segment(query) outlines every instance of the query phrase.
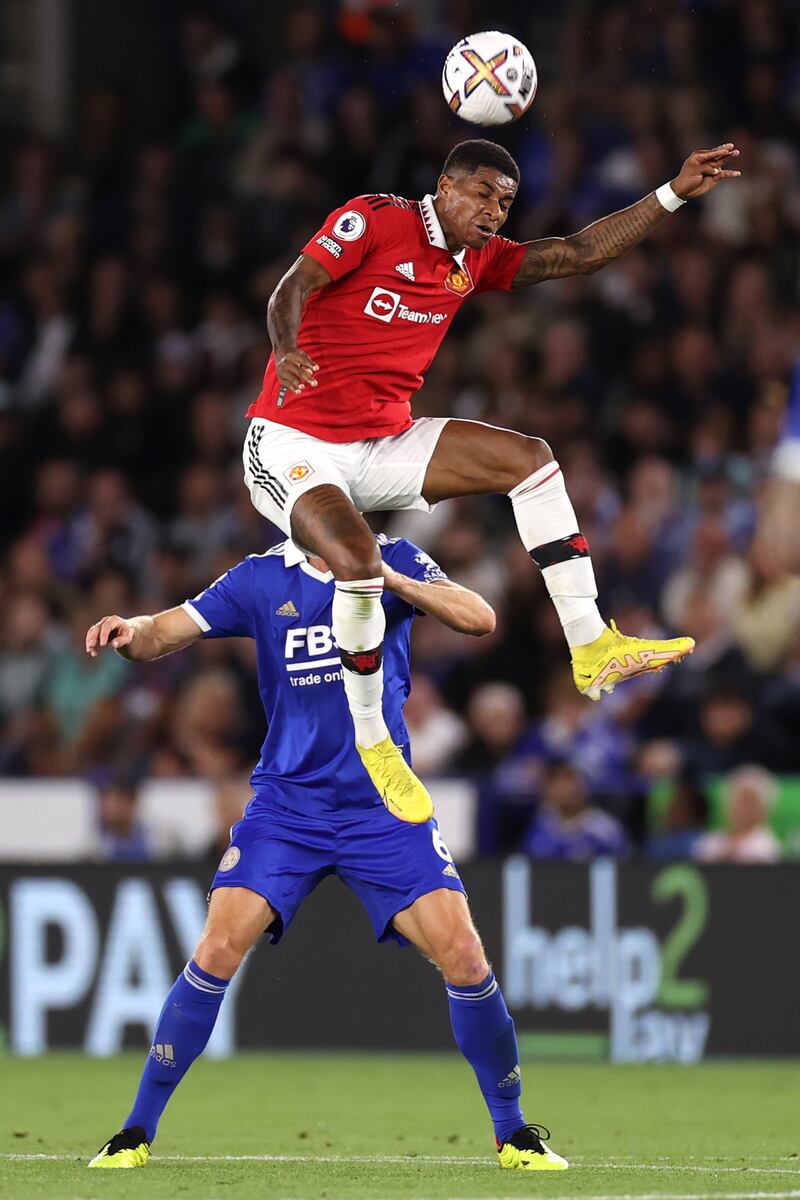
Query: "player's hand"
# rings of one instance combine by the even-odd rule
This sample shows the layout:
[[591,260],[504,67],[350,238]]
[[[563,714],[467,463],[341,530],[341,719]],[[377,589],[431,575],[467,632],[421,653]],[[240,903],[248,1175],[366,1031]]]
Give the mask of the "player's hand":
[[134,627],[129,621],[117,615],[111,615],[103,618],[90,627],[86,636],[86,651],[93,658],[97,657],[100,650],[108,645],[117,650],[130,644],[134,635]]
[[742,173],[738,170],[732,170],[726,165],[729,160],[738,157],[740,152],[732,143],[726,143],[713,149],[693,152],[684,163],[678,176],[671,181],[671,186],[676,195],[685,200],[703,196],[720,182],[726,179],[738,178]]
[[294,349],[275,355],[276,372],[280,383],[294,393],[299,393],[303,391],[306,384],[312,387],[317,387],[317,381],[315,375],[320,367],[305,352],[299,349]]

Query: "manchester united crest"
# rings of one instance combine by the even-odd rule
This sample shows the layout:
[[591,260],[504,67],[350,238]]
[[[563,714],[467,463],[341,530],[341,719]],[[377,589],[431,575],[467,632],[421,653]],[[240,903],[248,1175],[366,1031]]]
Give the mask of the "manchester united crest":
[[303,461],[296,464],[286,471],[284,473],[287,479],[292,483],[297,483],[301,482],[313,473],[313,469],[308,462]]
[[469,272],[466,266],[460,266],[454,263],[445,279],[445,287],[452,292],[458,295],[464,295],[471,291],[474,285]]

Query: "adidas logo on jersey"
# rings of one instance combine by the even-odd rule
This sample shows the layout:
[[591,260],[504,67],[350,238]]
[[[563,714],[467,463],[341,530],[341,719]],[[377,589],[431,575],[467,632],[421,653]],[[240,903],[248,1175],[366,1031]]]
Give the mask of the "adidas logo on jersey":
[[443,875],[454,878],[459,878],[458,873],[456,869],[452,863],[449,863],[443,868],[442,873]]
[[408,261],[396,265],[395,270],[410,281],[415,282],[415,275],[413,262]]
[[293,601],[289,600],[278,608],[276,611],[276,615],[283,617],[297,617],[300,615]]

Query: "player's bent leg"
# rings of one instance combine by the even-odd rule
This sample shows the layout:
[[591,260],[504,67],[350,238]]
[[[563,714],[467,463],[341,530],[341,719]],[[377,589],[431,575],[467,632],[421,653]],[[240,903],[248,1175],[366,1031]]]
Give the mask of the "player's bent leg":
[[297,500],[292,508],[290,522],[293,539],[305,549],[323,558],[328,564],[335,579],[344,581],[368,577],[381,577],[381,557],[374,534],[362,514],[358,512],[349,496],[340,488],[331,484],[324,484],[305,491]]
[[219,887],[212,892],[206,924],[194,955],[176,980],[161,1011],[133,1107],[119,1132],[106,1143],[89,1163],[90,1168],[134,1168],[146,1165],[161,1115],[179,1082],[205,1047],[211,1035],[229,983],[248,951],[275,919],[275,913],[263,897],[243,887]]
[[540,1126],[526,1125],[520,1105],[521,1077],[515,1028],[498,983],[486,959],[483,945],[474,925],[464,894],[450,889],[438,889],[423,896],[394,917],[394,927],[439,967],[445,978],[452,1027],[456,1044],[472,1067],[492,1119],[500,1166],[509,1169],[540,1170],[564,1170],[568,1163],[544,1143],[549,1133]]
[[422,493],[425,500],[431,504],[458,496],[508,493],[530,475],[553,461],[552,451],[544,440],[479,422],[450,419],[442,430],[430,459],[424,479]]
[[306,491],[295,503],[291,519],[293,537],[303,546],[326,560],[335,578],[335,590],[332,609],[332,631],[342,661],[344,686],[355,729],[356,746],[366,770],[388,809],[398,818],[413,823],[426,822],[434,811],[428,792],[418,780],[391,739],[383,715],[383,643],[386,619],[381,601],[383,590],[382,562],[375,536],[348,496],[340,488],[326,485]]
[[659,671],[693,651],[692,638],[638,639],[622,635],[613,624],[608,629],[596,605],[597,589],[587,540],[581,532],[559,466],[545,442],[510,431],[465,421],[452,421],[444,428],[429,465],[422,493],[429,502],[448,496],[506,491],[509,496],[522,542],[541,572],[560,620],[571,652],[574,682],[579,691],[595,701],[625,680],[644,673]]
[[438,888],[418,898],[409,908],[396,914],[393,921],[394,928],[415,946],[440,969],[448,983],[469,985],[481,982],[490,970],[481,940],[474,925],[465,895],[459,891],[443,888]]
[[263,896],[246,888],[237,886],[223,887],[217,886],[211,894],[206,922],[192,960],[204,971],[230,981],[246,955],[275,921],[275,912]]

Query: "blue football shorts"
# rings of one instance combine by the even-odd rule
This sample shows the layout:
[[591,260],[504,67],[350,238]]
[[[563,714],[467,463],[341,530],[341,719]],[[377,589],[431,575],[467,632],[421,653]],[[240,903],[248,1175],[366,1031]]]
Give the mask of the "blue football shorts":
[[325,877],[335,875],[358,896],[366,910],[378,941],[394,940],[401,945],[409,944],[391,925],[394,916],[427,893],[443,888],[466,893],[434,818],[421,825],[406,824],[393,817],[383,805],[361,810],[350,809],[324,816],[299,814],[271,802],[268,810],[262,803],[256,813],[245,817],[231,828],[231,843],[222,858],[209,891],[222,887],[243,887],[262,895],[279,917],[266,934],[276,944],[287,929],[304,900]]

